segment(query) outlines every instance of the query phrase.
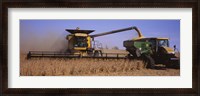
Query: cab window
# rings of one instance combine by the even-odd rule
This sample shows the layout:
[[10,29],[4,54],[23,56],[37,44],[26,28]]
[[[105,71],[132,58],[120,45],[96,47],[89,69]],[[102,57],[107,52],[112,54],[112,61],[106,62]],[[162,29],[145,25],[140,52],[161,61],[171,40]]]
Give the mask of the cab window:
[[168,47],[168,40],[163,40],[165,39],[161,40],[158,40],[158,46],[161,46]]
[[87,47],[88,46],[87,42],[87,38],[86,37],[82,37],[80,36],[75,38],[75,42],[74,47]]

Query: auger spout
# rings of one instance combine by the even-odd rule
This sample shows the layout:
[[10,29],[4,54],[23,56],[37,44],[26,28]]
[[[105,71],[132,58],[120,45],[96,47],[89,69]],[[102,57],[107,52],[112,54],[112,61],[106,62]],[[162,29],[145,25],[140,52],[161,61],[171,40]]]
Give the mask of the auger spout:
[[126,31],[135,29],[138,34],[138,38],[143,38],[144,37],[140,31],[136,26],[132,26],[134,27],[131,27],[120,29],[107,32],[105,32],[97,34],[91,35],[92,38],[106,35],[117,33]]

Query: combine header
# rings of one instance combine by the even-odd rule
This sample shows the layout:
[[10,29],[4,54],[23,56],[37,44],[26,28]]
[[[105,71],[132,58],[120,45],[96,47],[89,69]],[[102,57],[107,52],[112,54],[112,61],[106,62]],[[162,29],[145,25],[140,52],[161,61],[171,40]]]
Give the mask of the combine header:
[[[169,47],[169,43],[168,38],[145,38],[137,27],[133,26],[133,27],[110,31],[92,35],[89,34],[93,32],[96,30],[80,30],[79,28],[75,29],[66,29],[70,34],[65,37],[68,41],[67,49],[65,52],[39,51],[30,51],[27,55],[27,59],[31,59],[33,57],[51,57],[56,58],[54,57],[69,58],[110,58],[115,59],[113,58],[120,59],[130,59],[141,58],[146,62],[148,63],[148,67],[150,68],[154,68],[155,62],[158,63],[162,63],[166,65],[167,66],[174,66],[174,65],[179,67],[180,66],[179,62],[179,58],[175,56],[175,50]],[[123,44],[126,49],[129,52],[121,53],[106,53],[103,51],[102,44],[97,41],[94,40],[94,38],[101,36],[123,32],[127,31],[130,30],[134,30],[138,33],[138,37],[131,40],[125,40]],[[173,63],[176,62],[176,64]]]

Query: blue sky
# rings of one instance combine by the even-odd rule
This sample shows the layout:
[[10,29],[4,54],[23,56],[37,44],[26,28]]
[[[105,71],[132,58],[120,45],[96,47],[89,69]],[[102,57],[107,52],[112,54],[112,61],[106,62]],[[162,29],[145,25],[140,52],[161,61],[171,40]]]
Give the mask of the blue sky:
[[[179,50],[180,50],[180,20],[120,20],[116,19],[118,20],[20,20],[20,50],[24,51],[35,50],[59,50],[66,46],[67,46],[67,42],[65,38],[69,33],[64,29],[74,29],[77,27],[84,30],[94,30],[96,31],[90,34],[95,34],[105,32],[118,29],[125,28],[133,26],[137,26],[145,37],[165,37],[170,38],[170,46],[176,45]],[[119,33],[104,36],[95,38],[95,39],[103,44],[103,47],[107,46],[111,48],[115,46],[119,47],[121,49],[125,49],[123,46],[123,41],[126,40],[133,39],[131,38],[137,37],[137,35],[136,31],[130,30],[131,31],[126,31]]]

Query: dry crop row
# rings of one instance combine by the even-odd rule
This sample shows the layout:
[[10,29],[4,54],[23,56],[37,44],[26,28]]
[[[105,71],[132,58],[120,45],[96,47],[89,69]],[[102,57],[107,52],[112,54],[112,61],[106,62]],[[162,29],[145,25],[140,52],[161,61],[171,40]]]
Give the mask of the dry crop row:
[[21,56],[20,67],[20,75],[23,76],[173,76],[178,75],[180,74],[179,70],[175,69],[161,70],[154,70],[143,68],[146,66],[145,65],[142,61],[136,60],[115,59],[75,59],[71,59],[51,58],[53,59],[45,58],[35,58],[30,60],[26,60],[24,56]]

